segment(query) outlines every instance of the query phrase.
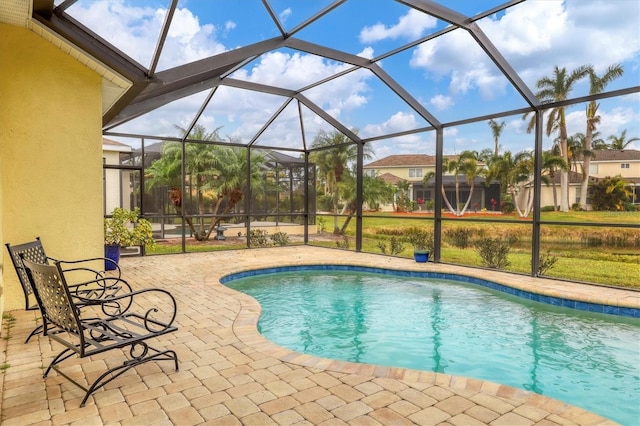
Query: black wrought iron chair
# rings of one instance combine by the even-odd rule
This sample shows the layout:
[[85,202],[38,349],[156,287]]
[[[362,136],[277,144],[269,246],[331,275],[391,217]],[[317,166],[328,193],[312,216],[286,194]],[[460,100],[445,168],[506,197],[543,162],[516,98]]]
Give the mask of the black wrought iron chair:
[[[121,279],[121,271],[118,265],[110,259],[100,258],[85,259],[68,261],[60,261],[67,276],[67,280],[71,282],[70,286],[72,295],[81,297],[85,299],[100,299],[108,296],[112,296],[122,291],[131,293],[131,288],[127,282]],[[47,256],[39,236],[33,241],[17,245],[5,244],[9,253],[24,294],[26,310],[35,310],[39,308],[23,264],[23,258],[36,263],[45,264],[57,260]],[[105,262],[112,262],[116,265],[114,271],[108,274],[99,268],[104,267]],[[30,334],[24,343],[27,343],[35,335],[42,331],[42,325],[38,325]]]
[[[84,406],[89,396],[95,391],[137,365],[151,361],[172,360],[177,371],[179,367],[177,355],[174,350],[159,350],[148,345],[146,340],[178,330],[173,324],[176,316],[176,301],[169,291],[161,289],[145,289],[100,299],[85,299],[71,294],[59,261],[51,265],[35,263],[25,259],[23,263],[42,313],[44,335],[66,347],[51,361],[44,374],[44,378],[53,369],[86,392],[80,406]],[[65,374],[57,365],[75,354],[82,358],[119,348],[128,348],[129,358],[123,364],[110,368],[101,375],[90,385],[86,387]],[[85,309],[80,309],[77,304],[78,299],[83,301]]]

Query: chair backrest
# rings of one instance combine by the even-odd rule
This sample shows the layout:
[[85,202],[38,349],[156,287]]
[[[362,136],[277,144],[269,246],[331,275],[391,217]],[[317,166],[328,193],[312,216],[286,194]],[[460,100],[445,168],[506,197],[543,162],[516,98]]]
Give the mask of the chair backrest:
[[18,245],[5,244],[9,252],[13,265],[15,269],[24,293],[25,301],[25,309],[29,310],[33,310],[38,308],[36,301],[30,301],[30,298],[33,294],[33,290],[25,269],[23,262],[23,258],[36,263],[45,264],[49,263],[39,237],[36,240]]
[[[45,323],[53,324],[61,329],[77,334],[82,337],[81,327],[78,315],[78,310],[73,301],[62,271],[58,262],[53,265],[42,264],[23,259],[24,266],[28,277],[34,289],[34,294],[38,301]],[[45,336],[47,333],[47,327],[45,327]]]

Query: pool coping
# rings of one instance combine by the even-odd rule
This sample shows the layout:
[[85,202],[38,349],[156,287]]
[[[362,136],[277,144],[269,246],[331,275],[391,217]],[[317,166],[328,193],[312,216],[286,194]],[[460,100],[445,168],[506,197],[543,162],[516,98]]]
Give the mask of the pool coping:
[[[233,280],[251,276],[286,272],[305,271],[349,271],[364,272],[376,274],[397,276],[401,277],[443,279],[457,281],[469,284],[474,284],[521,298],[554,306],[559,306],[589,312],[634,318],[640,318],[640,308],[627,305],[628,301],[622,300],[607,300],[608,303],[597,302],[590,299],[586,300],[579,298],[578,300],[559,296],[552,292],[546,293],[544,287],[537,292],[469,275],[459,273],[394,269],[347,264],[300,264],[251,269],[239,272],[230,273],[220,278],[220,283],[225,284]],[[619,305],[608,304],[616,301]]]

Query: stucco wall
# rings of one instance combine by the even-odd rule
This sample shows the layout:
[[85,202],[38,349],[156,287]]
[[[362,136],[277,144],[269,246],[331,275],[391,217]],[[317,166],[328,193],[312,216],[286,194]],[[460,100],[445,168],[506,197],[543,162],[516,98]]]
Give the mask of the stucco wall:
[[[68,259],[103,256],[102,194],[101,80],[100,76],[27,29],[0,24],[0,205],[0,242],[16,244],[28,241],[40,236],[49,256]],[[2,304],[5,310],[24,309],[23,296],[6,250],[2,247],[3,291]]]

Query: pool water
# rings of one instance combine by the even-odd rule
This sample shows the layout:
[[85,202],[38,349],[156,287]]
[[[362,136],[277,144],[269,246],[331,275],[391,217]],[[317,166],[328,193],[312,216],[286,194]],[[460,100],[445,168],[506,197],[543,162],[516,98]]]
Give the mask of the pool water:
[[339,360],[432,371],[487,380],[521,388],[567,402],[604,416],[625,425],[640,425],[640,319],[580,311],[527,300],[476,285],[441,279],[427,279],[357,272],[325,271],[288,272],[252,276],[229,281],[225,285],[254,297],[262,307],[258,328],[265,337],[275,343],[298,352]]

